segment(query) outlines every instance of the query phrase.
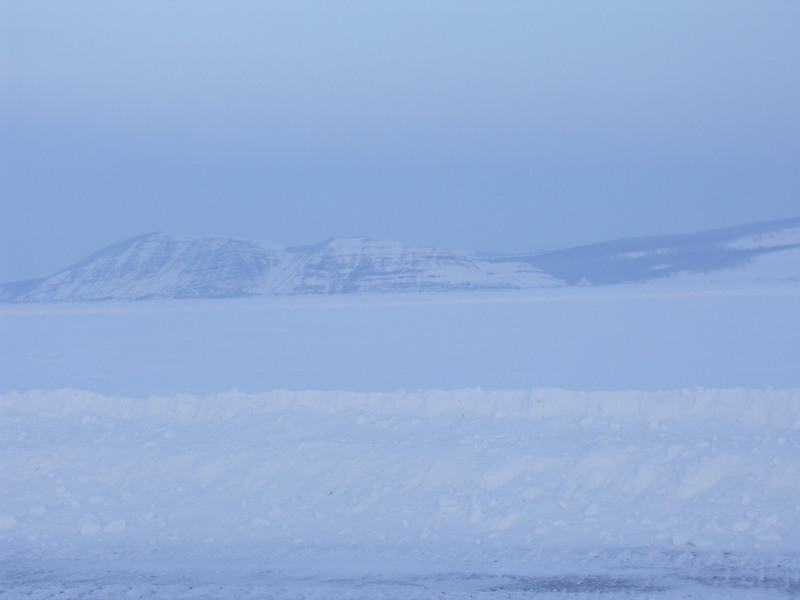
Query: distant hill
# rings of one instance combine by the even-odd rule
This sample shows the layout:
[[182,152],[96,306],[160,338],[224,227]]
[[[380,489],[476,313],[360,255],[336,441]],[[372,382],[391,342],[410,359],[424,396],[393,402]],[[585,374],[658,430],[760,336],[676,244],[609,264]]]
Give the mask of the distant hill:
[[179,236],[161,233],[153,233],[130,239],[108,247],[45,279],[7,284],[2,287],[0,299],[17,302],[109,300],[134,300],[154,298],[225,298],[270,295],[364,293],[509,289],[563,285],[561,281],[542,272],[531,264],[514,261],[487,262],[467,253],[408,246],[362,238],[333,239],[315,246],[283,248],[261,242],[222,238]]
[[513,257],[513,259],[531,264],[571,285],[581,283],[610,284],[693,278],[711,278],[719,280],[800,280],[800,218],[787,219],[707,231],[699,233],[622,239],[569,248],[541,254]]
[[536,254],[481,256],[470,252],[411,246],[365,238],[335,238],[314,246],[285,248],[263,242],[224,238],[181,236],[162,233],[145,234],[110,246],[47,278],[0,285],[0,300],[10,302],[133,300],[156,298],[223,298],[282,295],[525,289],[568,285],[609,284],[702,278],[748,280],[800,280],[800,217],[690,234],[624,239]]

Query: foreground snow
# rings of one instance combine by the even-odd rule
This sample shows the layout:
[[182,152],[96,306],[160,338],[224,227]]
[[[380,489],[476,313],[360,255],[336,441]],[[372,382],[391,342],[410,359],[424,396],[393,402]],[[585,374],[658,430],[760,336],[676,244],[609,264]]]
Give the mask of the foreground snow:
[[543,389],[513,392],[469,390],[407,393],[283,392],[133,399],[68,390],[0,395],[3,442],[0,479],[1,598],[442,598],[588,598],[592,597],[709,598],[789,598],[800,592],[800,390],[707,390],[589,393]]
[[368,557],[350,562],[325,559],[311,563],[306,556],[285,563],[266,556],[221,554],[199,558],[183,554],[138,560],[119,557],[102,561],[90,557],[69,561],[25,561],[0,567],[3,583],[0,598],[51,599],[162,599],[357,600],[394,599],[423,600],[485,600],[534,598],[538,600],[629,599],[676,600],[681,599],[740,600],[797,598],[800,593],[799,562],[776,557],[760,561],[695,553],[667,554],[638,549],[634,552],[612,552],[584,557],[562,552],[540,560],[527,560],[524,565],[486,565],[400,563],[386,564]]

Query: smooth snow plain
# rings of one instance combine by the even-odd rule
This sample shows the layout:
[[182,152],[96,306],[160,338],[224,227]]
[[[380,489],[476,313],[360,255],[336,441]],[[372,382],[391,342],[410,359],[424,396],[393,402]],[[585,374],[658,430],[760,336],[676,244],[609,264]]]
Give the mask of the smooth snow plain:
[[551,387],[582,390],[650,390],[707,387],[789,388],[799,386],[800,283],[722,283],[713,287],[689,284],[554,288],[526,292],[277,297],[234,300],[191,300],[0,305],[0,391],[69,388],[141,397],[182,393],[204,394],[236,390],[257,393],[276,389],[360,391],[365,392],[480,387],[494,390]]
[[800,285],[617,287],[511,293],[3,306],[0,487],[0,598],[410,598],[793,598],[800,591]]

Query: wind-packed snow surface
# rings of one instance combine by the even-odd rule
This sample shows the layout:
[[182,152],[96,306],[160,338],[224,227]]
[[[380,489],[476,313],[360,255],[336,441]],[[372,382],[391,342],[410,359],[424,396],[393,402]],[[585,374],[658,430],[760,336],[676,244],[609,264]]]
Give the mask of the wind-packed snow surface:
[[1,598],[612,598],[788,598],[800,595],[800,390],[706,390],[589,393],[542,389],[502,392],[469,389],[407,393],[281,392],[132,399],[71,390],[10,393],[0,397],[3,424],[0,536],[3,550]]

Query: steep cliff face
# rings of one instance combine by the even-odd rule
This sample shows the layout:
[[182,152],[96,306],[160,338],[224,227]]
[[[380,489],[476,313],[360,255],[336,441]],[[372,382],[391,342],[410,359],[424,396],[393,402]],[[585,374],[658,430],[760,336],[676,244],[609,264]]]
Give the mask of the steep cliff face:
[[318,293],[328,294],[466,290],[471,289],[515,289],[559,285],[564,283],[532,267],[522,264],[506,265],[505,269],[494,267],[468,253],[440,250],[433,248],[406,246],[398,243],[372,240],[365,238],[331,239],[318,246],[291,250],[289,254],[298,255],[297,265],[290,280],[283,285],[274,289],[274,293],[290,293],[295,294]]

